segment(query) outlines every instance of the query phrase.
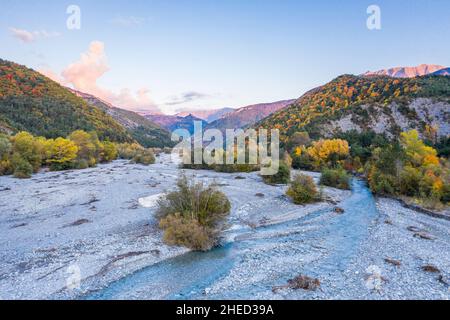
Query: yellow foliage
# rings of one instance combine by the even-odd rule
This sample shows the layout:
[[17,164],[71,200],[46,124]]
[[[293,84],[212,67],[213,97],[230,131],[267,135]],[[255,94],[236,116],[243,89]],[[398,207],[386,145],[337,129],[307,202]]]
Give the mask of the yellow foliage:
[[402,132],[400,140],[408,158],[411,163],[416,166],[425,166],[433,164],[438,166],[439,160],[437,156],[437,151],[431,147],[425,145],[423,141],[419,138],[419,134],[416,129],[406,132]]
[[424,166],[433,165],[439,165],[439,161],[438,157],[432,154],[427,154],[423,159],[423,164]]
[[100,156],[102,151],[102,145],[98,139],[97,135],[94,133],[88,133],[81,130],[77,130],[72,133],[68,138],[78,147],[78,160],[84,160],[88,162],[89,166],[95,166],[97,160]]
[[48,140],[47,159],[47,163],[56,163],[60,164],[69,162],[73,160],[77,157],[78,148],[75,143],[67,139],[62,138],[58,138],[55,140]]
[[331,156],[336,156],[339,158],[343,158],[349,155],[349,150],[350,150],[348,142],[344,140],[338,139],[331,140],[321,140],[314,142],[312,146],[307,149],[307,154],[320,164],[329,160],[330,160]]
[[438,193],[442,192],[444,187],[444,185],[443,181],[439,178],[437,178],[435,182],[433,184],[432,188],[433,192]]
[[102,154],[101,161],[105,162],[109,162],[117,159],[118,155],[118,150],[115,144],[111,142],[107,141],[106,141],[102,143]]

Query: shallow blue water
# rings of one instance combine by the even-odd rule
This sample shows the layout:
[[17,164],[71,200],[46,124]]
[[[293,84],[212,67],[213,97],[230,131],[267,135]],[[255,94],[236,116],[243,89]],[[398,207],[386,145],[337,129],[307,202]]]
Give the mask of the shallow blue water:
[[[275,242],[284,243],[294,243],[312,236],[324,240],[325,246],[330,253],[318,262],[306,267],[305,271],[312,275],[318,275],[322,272],[342,272],[367,234],[369,225],[377,216],[376,206],[372,195],[363,181],[354,179],[352,183],[352,195],[340,204],[346,213],[320,222],[320,227],[313,233],[304,234],[296,232],[289,233],[274,237],[265,237],[247,240],[238,240],[206,253],[191,252],[145,268],[112,284],[104,289],[86,296],[85,299],[123,299],[142,298],[151,299],[155,298],[172,299],[201,299],[204,290],[229,273],[238,262],[245,258],[254,247]],[[231,292],[224,292],[211,298],[218,299],[224,298],[231,299],[237,298],[250,299],[261,290],[267,290],[277,284],[269,281],[256,284]],[[263,234],[270,232],[288,230],[307,223],[317,217],[330,212],[326,210],[320,210],[300,219],[257,229],[255,234]],[[294,268],[290,274],[283,274],[280,278],[288,279],[297,276],[300,271]],[[286,251],[286,255],[294,254]]]

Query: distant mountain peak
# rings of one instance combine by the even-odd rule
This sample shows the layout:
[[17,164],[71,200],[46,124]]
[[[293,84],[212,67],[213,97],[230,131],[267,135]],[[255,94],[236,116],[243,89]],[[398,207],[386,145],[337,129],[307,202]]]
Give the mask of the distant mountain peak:
[[251,125],[280,110],[285,108],[296,101],[294,100],[284,100],[276,102],[256,104],[237,109],[230,113],[225,114],[219,119],[210,123],[207,128],[220,129],[220,130],[231,129],[244,128]]
[[363,74],[363,76],[388,76],[398,78],[412,78],[426,75],[434,73],[438,71],[446,68],[445,66],[428,64],[423,64],[413,67],[396,67],[388,69],[385,69],[373,72],[369,71]]
[[216,120],[221,118],[224,115],[232,112],[236,109],[230,108],[222,108],[220,109],[215,109],[193,110],[188,110],[190,109],[183,110],[176,114],[176,116],[185,117],[189,115],[192,115],[197,118],[204,120],[208,122],[212,122]]
[[431,74],[433,75],[448,76],[450,76],[450,68],[446,68],[439,70]]

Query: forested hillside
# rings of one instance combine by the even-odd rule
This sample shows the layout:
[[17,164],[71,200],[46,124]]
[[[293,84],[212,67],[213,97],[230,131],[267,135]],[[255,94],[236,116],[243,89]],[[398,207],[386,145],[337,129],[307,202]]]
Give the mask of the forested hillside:
[[257,104],[241,108],[227,114],[223,116],[219,119],[209,124],[207,128],[218,129],[224,131],[227,129],[235,129],[248,127],[272,114],[277,111],[282,109],[286,107],[296,100],[284,100],[279,102]]
[[126,129],[104,111],[98,108],[91,106],[71,92],[57,83],[33,70],[17,64],[0,59],[0,131],[11,133],[21,131],[28,131],[35,135],[49,138],[64,137],[76,130],[95,131],[101,140],[108,140],[120,142],[131,142],[133,139]]
[[80,92],[75,90],[70,90],[91,105],[104,111],[120,124],[125,127],[132,137],[139,143],[146,148],[150,148],[154,147],[159,148],[172,146],[173,144],[170,133],[154,122],[134,112],[116,107],[92,95]]
[[323,86],[315,89],[307,93],[290,106],[272,115],[258,123],[256,127],[280,129],[283,142],[294,133],[300,131],[306,131],[314,138],[327,137],[351,130],[363,131],[370,130],[390,136],[397,136],[403,131],[414,128],[423,133],[427,126],[435,127],[439,136],[447,136],[450,132],[449,122],[450,116],[450,78],[441,76],[429,76],[407,79],[397,79],[383,76],[377,77],[364,77],[349,75],[343,75]]

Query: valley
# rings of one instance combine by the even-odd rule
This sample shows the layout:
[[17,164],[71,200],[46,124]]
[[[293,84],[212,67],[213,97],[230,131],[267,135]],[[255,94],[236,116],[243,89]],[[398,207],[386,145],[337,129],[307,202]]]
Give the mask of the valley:
[[[206,317],[268,315],[277,318],[306,312],[302,302],[341,300],[450,300],[450,82],[449,1],[380,1],[371,4],[358,1],[179,1],[94,1],[80,0],[73,4],[43,0],[39,1],[4,1],[0,15],[0,162],[0,301],[56,301],[90,305],[92,301],[143,301],[144,311],[168,317]],[[118,311],[130,312],[119,303]],[[323,311],[314,303],[312,312]]]
[[[0,59],[0,261],[0,299],[162,300],[281,299],[293,300],[314,299],[449,299],[450,241],[449,180],[450,80],[441,66],[420,66],[416,68],[396,68],[359,76],[343,75],[306,93],[298,99],[253,105],[238,109],[225,108],[193,113],[186,111],[177,115],[143,114],[120,108],[93,95],[62,86],[34,70]],[[172,150],[171,132],[181,128],[193,133],[195,120],[205,129],[278,129],[281,135],[280,162],[275,175],[263,178],[259,173],[262,163],[229,165],[198,163],[181,165],[180,155]],[[161,217],[161,197],[173,199],[165,217]],[[194,185],[179,186],[183,172]],[[199,183],[213,187],[204,190]]]
[[[57,173],[41,172],[28,181],[0,176],[0,228],[2,236],[0,240],[0,290],[2,299],[375,299],[449,299],[450,244],[449,221],[432,217],[405,208],[395,200],[373,197],[362,181],[353,180],[351,192],[325,187],[324,192],[327,201],[303,206],[295,206],[284,195],[286,186],[271,186],[264,184],[257,173],[239,174],[242,179],[236,179],[237,175],[207,171],[185,171],[201,181],[218,184],[230,199],[232,208],[222,246],[206,253],[194,252],[178,247],[170,247],[164,244],[154,216],[155,202],[158,196],[171,189],[177,179],[179,159],[162,154],[157,159],[157,163],[148,167],[117,161],[90,169]],[[312,291],[284,289],[272,290],[302,273],[320,280],[320,290]],[[67,280],[73,278],[73,269],[79,271],[80,288],[67,289]],[[343,215],[333,212],[336,205],[344,209]],[[308,172],[317,182],[320,174]],[[429,272],[426,266],[432,266],[437,269]]]

